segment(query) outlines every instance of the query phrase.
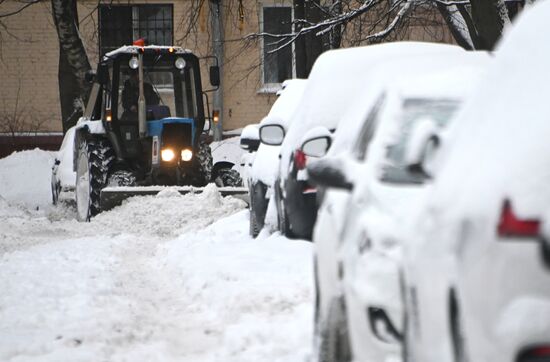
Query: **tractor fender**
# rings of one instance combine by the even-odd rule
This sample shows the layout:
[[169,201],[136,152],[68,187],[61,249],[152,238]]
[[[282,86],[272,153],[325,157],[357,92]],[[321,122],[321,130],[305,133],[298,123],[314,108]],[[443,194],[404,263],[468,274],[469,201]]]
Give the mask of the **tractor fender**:
[[73,154],[73,171],[76,172],[78,157],[79,146],[82,140],[86,135],[91,134],[106,134],[105,129],[101,120],[92,121],[85,118],[81,117],[78,121],[75,127],[74,139]]
[[77,123],[76,125],[76,129],[83,129],[85,128],[88,133],[93,134],[106,134],[106,131],[102,120],[88,120],[83,117],[81,117]]

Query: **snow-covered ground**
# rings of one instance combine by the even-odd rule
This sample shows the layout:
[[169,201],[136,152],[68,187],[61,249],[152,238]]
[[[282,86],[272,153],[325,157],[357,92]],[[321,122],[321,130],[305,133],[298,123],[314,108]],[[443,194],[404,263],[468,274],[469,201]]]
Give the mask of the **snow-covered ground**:
[[35,150],[16,153],[0,161],[0,361],[305,361],[310,354],[312,327],[312,287],[311,244],[303,241],[291,241],[278,235],[262,235],[255,241],[248,236],[248,213],[243,202],[232,198],[221,198],[215,187],[209,187],[203,194],[183,196],[168,189],[158,195],[129,199],[121,206],[98,216],[89,223],[77,223],[72,205],[51,206],[49,179],[53,153]]

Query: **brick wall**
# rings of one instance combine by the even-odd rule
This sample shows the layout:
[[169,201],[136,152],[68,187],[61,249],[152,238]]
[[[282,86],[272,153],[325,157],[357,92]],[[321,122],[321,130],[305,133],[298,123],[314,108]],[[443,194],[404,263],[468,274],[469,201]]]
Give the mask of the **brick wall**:
[[[18,131],[61,131],[57,73],[59,52],[56,33],[48,2],[41,2],[26,9],[20,14],[2,19],[13,36],[2,33],[0,68],[0,115],[10,115]],[[244,17],[241,22],[235,3],[231,3],[232,8],[223,8],[224,29],[226,42],[225,49],[223,88],[224,110],[223,117],[225,129],[233,129],[257,122],[268,112],[275,99],[275,93],[263,92],[260,77],[260,42],[245,43],[237,40],[258,31],[261,3],[256,0],[243,0]],[[184,39],[189,23],[190,7],[199,1],[181,0],[174,3],[174,43],[190,49],[200,56],[211,54],[211,39],[209,33],[209,16],[208,1],[204,2],[195,27],[196,31]],[[98,58],[96,1],[85,0],[78,3],[81,32],[92,66],[96,65]],[[435,21],[438,15],[428,15],[435,20],[429,23],[413,24],[397,33],[393,38],[453,42],[449,32],[438,24],[441,20]],[[19,7],[20,3],[13,0],[6,0],[2,5],[2,10],[6,12]],[[204,67],[202,72],[204,86],[208,87],[208,73]],[[140,1],[134,3],[170,3],[169,0]],[[13,131],[6,129],[6,122],[0,125],[0,132]],[[354,43],[347,41],[345,45],[359,45],[365,42]],[[275,0],[263,0],[272,4]],[[126,0],[120,4],[129,4]]]

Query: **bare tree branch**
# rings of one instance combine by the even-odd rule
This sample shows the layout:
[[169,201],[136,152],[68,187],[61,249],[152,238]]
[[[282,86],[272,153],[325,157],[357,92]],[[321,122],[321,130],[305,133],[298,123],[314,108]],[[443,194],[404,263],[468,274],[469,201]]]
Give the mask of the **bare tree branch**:
[[0,14],[0,18],[2,18],[12,16],[22,12],[22,11],[31,6],[44,0],[32,0],[28,2],[27,2],[22,6],[19,9],[12,11],[6,13]]

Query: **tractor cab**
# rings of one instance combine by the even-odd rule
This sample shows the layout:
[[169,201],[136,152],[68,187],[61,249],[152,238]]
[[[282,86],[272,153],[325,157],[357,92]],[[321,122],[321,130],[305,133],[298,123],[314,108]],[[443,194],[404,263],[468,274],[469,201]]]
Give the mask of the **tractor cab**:
[[[132,160],[144,163],[142,166],[146,168],[154,164],[162,165],[162,160],[157,159],[162,152],[161,146],[170,146],[173,153],[180,153],[185,149],[192,151],[204,127],[205,119],[201,81],[198,58],[189,51],[178,47],[156,46],[125,46],[105,55],[98,67],[92,92],[87,110],[91,119],[101,119],[119,159]],[[163,144],[154,144],[162,141]]]

